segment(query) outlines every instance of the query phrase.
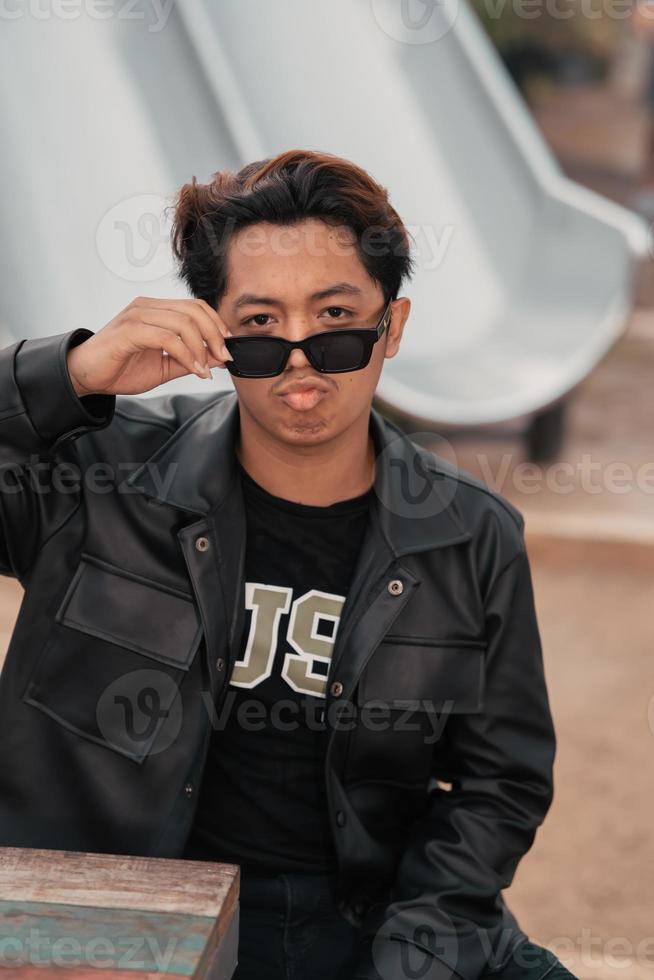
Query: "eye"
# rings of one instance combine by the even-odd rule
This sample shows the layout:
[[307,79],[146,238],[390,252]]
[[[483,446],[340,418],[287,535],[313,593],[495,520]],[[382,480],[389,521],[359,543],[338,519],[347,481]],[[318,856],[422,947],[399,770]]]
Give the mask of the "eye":
[[258,321],[259,318],[267,318],[271,315],[267,314],[260,313],[252,316],[242,321],[242,326],[247,326],[251,324],[255,326],[263,327],[268,325],[267,323],[263,323],[259,322],[253,323],[253,321]]
[[326,309],[330,314],[334,311],[336,311],[336,316],[330,316],[331,319],[343,319],[343,317],[338,315],[341,313],[347,316],[351,314],[351,311],[345,308],[337,306],[331,306]]

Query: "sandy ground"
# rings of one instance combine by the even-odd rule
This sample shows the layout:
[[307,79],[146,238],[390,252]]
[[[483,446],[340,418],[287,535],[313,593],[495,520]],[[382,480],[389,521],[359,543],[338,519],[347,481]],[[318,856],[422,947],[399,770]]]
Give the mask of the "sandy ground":
[[654,976],[654,938],[652,914],[654,907],[654,838],[650,824],[654,801],[654,691],[652,663],[652,589],[654,558],[651,548],[540,540],[530,544],[537,609],[541,626],[546,673],[558,740],[555,768],[555,799],[533,846],[520,865],[506,899],[526,931],[538,941],[554,949],[574,973],[582,978],[623,976],[634,980]]

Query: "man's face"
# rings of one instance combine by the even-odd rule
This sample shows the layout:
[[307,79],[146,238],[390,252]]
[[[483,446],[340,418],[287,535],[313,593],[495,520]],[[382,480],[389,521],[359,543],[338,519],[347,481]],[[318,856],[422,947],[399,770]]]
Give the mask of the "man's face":
[[[319,331],[376,327],[385,307],[382,290],[369,276],[357,255],[352,234],[346,227],[334,228],[317,219],[308,219],[294,226],[281,226],[262,222],[233,235],[227,253],[227,289],[218,306],[219,314],[234,336],[275,336],[297,341]],[[283,372],[275,377],[252,379],[233,377],[241,408],[276,439],[300,446],[324,442],[348,429],[363,412],[367,418],[385,357],[395,356],[411,303],[406,297],[392,303],[392,322],[374,347],[367,367],[351,372],[327,374],[316,371],[299,348],[292,351]],[[302,380],[316,381],[316,389],[293,394],[283,394],[290,385]]]

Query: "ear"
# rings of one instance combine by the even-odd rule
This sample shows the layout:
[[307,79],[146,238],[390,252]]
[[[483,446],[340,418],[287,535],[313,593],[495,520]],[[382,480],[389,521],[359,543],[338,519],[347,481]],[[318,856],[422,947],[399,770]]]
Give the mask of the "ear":
[[384,355],[385,359],[395,356],[399,349],[404,326],[408,318],[411,306],[411,300],[407,297],[400,297],[393,301],[391,305],[392,314],[390,323],[387,329],[387,337]]

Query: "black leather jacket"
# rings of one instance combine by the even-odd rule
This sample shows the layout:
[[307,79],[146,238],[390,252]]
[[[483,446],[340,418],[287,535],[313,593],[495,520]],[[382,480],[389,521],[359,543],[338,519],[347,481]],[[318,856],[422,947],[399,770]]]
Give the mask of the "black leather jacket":
[[[66,368],[66,351],[93,334],[81,329],[41,339],[19,341],[0,352],[0,572],[16,577],[26,589],[0,681],[0,844],[141,855],[180,857],[192,822],[211,726],[211,702],[220,708],[243,628],[244,511],[232,446],[239,420],[236,392],[168,393],[151,397],[75,396]],[[373,511],[335,642],[327,687],[326,781],[330,819],[339,857],[339,906],[344,916],[375,940],[371,956],[382,976],[390,976],[403,940],[473,980],[491,963],[506,962],[516,944],[527,939],[501,897],[552,802],[555,745],[521,516],[503,497],[419,447],[373,407],[369,423],[378,453]]]

